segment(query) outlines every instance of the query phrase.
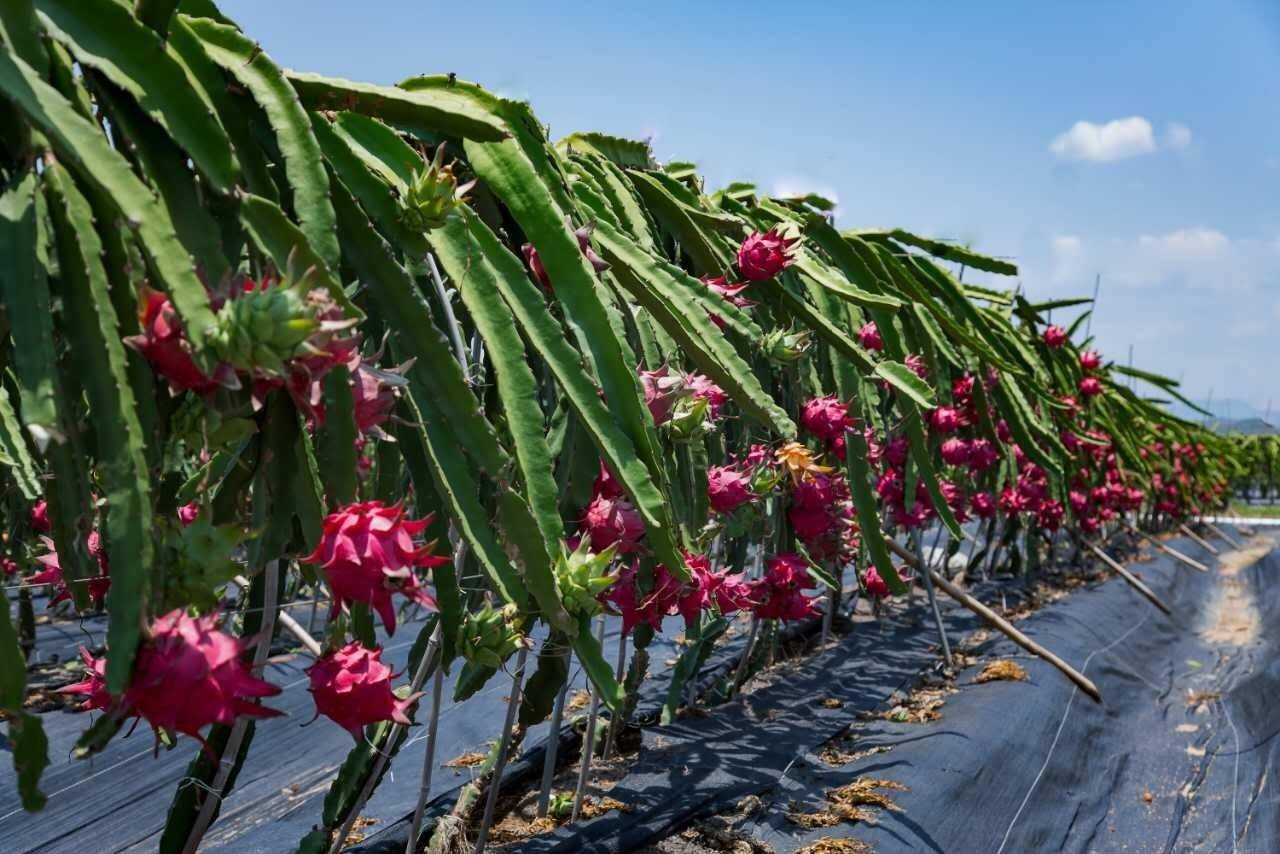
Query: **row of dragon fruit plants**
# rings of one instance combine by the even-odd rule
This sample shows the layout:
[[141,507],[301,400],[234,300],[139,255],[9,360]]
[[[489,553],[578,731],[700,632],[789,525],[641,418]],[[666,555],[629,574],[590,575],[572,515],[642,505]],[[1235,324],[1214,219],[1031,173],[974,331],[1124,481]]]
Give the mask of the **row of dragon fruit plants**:
[[[271,637],[291,621],[279,605],[300,591],[324,590],[333,611],[308,672],[317,711],[355,738],[307,849],[334,847],[426,708],[421,690],[435,668],[461,667],[460,698],[528,656],[536,623],[546,646],[520,706],[520,727],[546,719],[567,678],[570,648],[603,706],[625,716],[646,674],[646,649],[667,616],[681,614],[695,656],[741,611],[765,629],[816,615],[835,601],[827,587],[852,584],[876,600],[908,591],[885,540],[940,524],[960,541],[963,526],[1033,570],[1051,533],[1091,538],[1128,513],[1151,521],[1192,516],[1219,504],[1232,464],[1225,444],[1114,380],[1122,372],[1176,398],[1176,382],[1105,361],[1078,332],[1046,321],[1088,300],[1033,304],[1013,289],[963,283],[965,269],[1012,277],[1014,265],[899,230],[836,230],[824,198],[766,198],[744,183],[709,193],[689,163],[656,164],[646,144],[585,132],[551,143],[529,107],[447,75],[378,86],[283,69],[208,1],[18,0],[0,5],[0,282],[3,286],[0,401],[5,583],[22,598],[46,586],[51,612],[107,614],[106,650],[84,653],[84,679],[68,689],[89,713],[75,756],[88,758],[141,719],[166,749],[191,750],[190,784],[176,791],[161,848],[192,851],[209,828],[262,719],[280,688],[260,677]],[[25,807],[39,810],[46,745],[40,717],[23,710],[31,608],[0,609],[0,694]],[[402,675],[380,661],[376,626],[391,634],[407,605],[431,611]],[[606,660],[591,621],[617,613],[634,651],[625,681]]]

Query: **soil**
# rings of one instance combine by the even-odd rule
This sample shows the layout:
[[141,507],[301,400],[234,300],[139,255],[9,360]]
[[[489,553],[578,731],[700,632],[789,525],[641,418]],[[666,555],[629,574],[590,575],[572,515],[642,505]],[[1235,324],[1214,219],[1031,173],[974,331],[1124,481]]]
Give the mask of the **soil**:
[[1256,540],[1242,548],[1225,553],[1219,558],[1218,571],[1220,583],[1206,611],[1204,624],[1198,634],[1209,643],[1244,646],[1256,640],[1261,625],[1253,594],[1245,582],[1239,577],[1244,570],[1266,556],[1272,546],[1269,540]]

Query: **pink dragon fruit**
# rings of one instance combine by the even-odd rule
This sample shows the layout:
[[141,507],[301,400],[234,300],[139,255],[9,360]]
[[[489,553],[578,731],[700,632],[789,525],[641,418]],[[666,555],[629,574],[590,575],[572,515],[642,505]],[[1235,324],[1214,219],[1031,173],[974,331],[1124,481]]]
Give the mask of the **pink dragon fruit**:
[[1102,382],[1097,377],[1089,376],[1082,379],[1079,384],[1080,393],[1087,398],[1097,396],[1103,393],[1104,390]]
[[616,544],[620,553],[628,553],[636,550],[646,530],[641,515],[631,502],[622,497],[609,498],[601,495],[594,498],[585,510],[582,523],[594,551],[600,552]]
[[718,513],[730,513],[742,505],[754,500],[756,496],[751,489],[751,477],[735,466],[712,466],[707,468],[708,497],[711,507]]
[[[590,245],[590,238],[595,227],[593,223],[574,230],[574,234],[583,255],[597,273],[609,269],[609,264],[602,259]],[[553,289],[551,281],[542,263],[537,250],[531,243],[524,243],[521,248],[522,253],[529,268],[534,278],[543,289],[549,292]]]
[[671,375],[666,365],[654,371],[643,370],[639,372],[640,379],[645,401],[656,425],[660,425],[670,419],[675,402],[685,393],[685,381],[683,377]]
[[806,596],[803,591],[815,585],[808,572],[808,563],[799,554],[783,553],[768,559],[766,575],[754,583],[752,598],[759,603],[754,608],[755,614],[762,619],[797,620],[818,614],[817,600]]
[[799,241],[799,237],[783,238],[775,226],[766,233],[754,232],[744,240],[740,247],[737,258],[739,270],[750,281],[764,281],[772,278],[795,261],[791,253],[792,246]]
[[886,582],[883,580],[878,571],[874,566],[868,566],[863,577],[863,584],[868,596],[877,599],[882,599],[891,595],[891,591]]
[[319,659],[306,670],[318,715],[325,715],[348,731],[358,741],[363,740],[363,727],[376,722],[390,720],[407,725],[412,723],[405,713],[421,693],[401,700],[392,692],[391,682],[393,675],[392,668],[381,661],[382,648],[369,649],[354,641]]
[[1101,366],[1101,356],[1095,351],[1090,350],[1081,353],[1079,359],[1080,366],[1084,371],[1089,372],[1098,370]]
[[177,515],[181,524],[185,527],[189,526],[199,517],[201,510],[199,503],[196,501],[191,501],[177,509]]
[[[279,694],[280,688],[254,676],[240,656],[254,639],[237,639],[218,630],[216,614],[192,619],[179,608],[153,621],[148,631],[149,639],[140,646],[132,679],[120,703],[126,715],[144,718],[157,732],[186,734],[204,743],[199,731],[211,724],[231,725],[238,716],[267,717],[281,715],[279,711],[258,705],[254,700]],[[64,688],[64,693],[88,695],[85,709],[109,707],[113,702],[104,689],[105,659],[94,659],[82,651],[88,671],[85,681]]]
[[877,324],[873,321],[868,321],[860,329],[858,334],[861,345],[868,350],[877,351],[882,351],[884,348],[884,342],[878,330]]
[[952,393],[954,398],[958,401],[966,401],[972,396],[975,383],[975,378],[967,372],[955,380],[952,385]]
[[904,360],[904,364],[918,376],[922,379],[927,379],[929,374],[927,364],[922,356],[915,354],[908,354]]
[[956,408],[945,406],[934,408],[930,414],[930,422],[934,429],[943,434],[950,434],[955,432],[965,425],[963,415]]
[[[52,607],[62,601],[71,599],[72,595],[63,575],[55,545],[50,538],[42,536],[41,541],[49,551],[35,559],[45,568],[27,579],[28,584],[48,584],[52,586],[53,593],[48,602],[48,607]],[[96,562],[101,574],[87,579],[87,587],[90,599],[95,609],[101,608],[110,587],[109,566],[108,556],[103,546],[101,537],[97,531],[91,531],[86,538],[86,547]]]
[[801,418],[804,428],[820,439],[829,442],[842,437],[847,430],[853,427],[855,422],[848,414],[848,404],[842,403],[835,394],[811,399],[804,404]]
[[435,607],[435,601],[420,584],[414,568],[428,568],[448,563],[449,557],[433,555],[434,541],[416,547],[413,539],[430,525],[434,514],[418,520],[408,520],[399,504],[387,508],[380,500],[349,504],[325,518],[320,542],[315,551],[301,561],[319,565],[333,593],[333,610],[335,614],[346,602],[365,602],[380,614],[389,635],[394,633],[396,622],[392,594],[400,594],[429,607]]
[[20,567],[16,561],[8,557],[0,558],[0,575],[7,577],[15,576],[19,573]]
[[95,658],[82,646],[79,651],[85,670],[85,680],[59,688],[57,693],[69,695],[82,695],[87,699],[77,707],[77,711],[104,710],[109,709],[113,703],[113,699],[106,687],[106,657]]
[[701,374],[691,373],[684,376],[684,386],[691,393],[693,400],[705,400],[707,404],[707,413],[712,420],[720,417],[722,408],[729,400],[729,395],[708,377]]
[[1065,345],[1068,339],[1068,335],[1065,329],[1055,324],[1051,324],[1044,329],[1042,339],[1048,348],[1057,349]]
[[988,519],[994,516],[997,510],[997,505],[995,500],[991,494],[986,492],[974,493],[970,500],[970,509],[974,516],[984,519]]
[[47,533],[51,530],[51,526],[48,516],[48,508],[47,501],[42,498],[34,504],[30,513],[30,525],[33,531],[37,533]]
[[999,453],[989,439],[979,438],[969,441],[969,458],[968,463],[971,470],[975,472],[986,470],[996,464],[999,460]]
[[944,462],[949,465],[963,465],[969,462],[971,453],[969,443],[962,439],[953,437],[943,442],[940,448],[940,454]]
[[399,389],[404,381],[401,375],[392,371],[384,371],[362,360],[351,373],[351,387],[355,425],[360,436],[371,435],[381,439],[387,438],[382,427],[391,417],[396,404]]

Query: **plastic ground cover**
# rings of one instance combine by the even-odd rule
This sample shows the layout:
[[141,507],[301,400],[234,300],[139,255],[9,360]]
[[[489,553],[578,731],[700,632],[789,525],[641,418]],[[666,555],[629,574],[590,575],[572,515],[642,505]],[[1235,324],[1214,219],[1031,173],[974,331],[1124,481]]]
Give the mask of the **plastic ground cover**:
[[[731,810],[744,795],[759,795],[765,807],[735,829],[781,852],[796,850],[826,835],[866,840],[876,852],[1175,851],[1280,851],[1276,733],[1280,730],[1280,676],[1275,637],[1280,595],[1272,581],[1280,569],[1272,534],[1246,543],[1248,553],[1215,560],[1188,539],[1172,539],[1170,545],[1211,565],[1204,575],[1161,555],[1132,566],[1175,610],[1166,618],[1118,579],[1073,592],[1020,622],[1020,628],[1087,673],[1103,692],[1104,704],[1096,705],[1053,670],[998,636],[976,650],[985,658],[1012,658],[1026,669],[1028,681],[975,683],[978,666],[961,672],[937,722],[922,724],[860,719],[861,713],[883,711],[892,692],[907,688],[931,657],[936,638],[919,609],[858,632],[801,663],[785,679],[703,717],[645,730],[643,752],[633,769],[608,794],[634,807],[530,840],[519,848],[525,852],[627,851],[668,837],[699,818]],[[805,831],[787,819],[788,812],[821,810],[826,791],[863,777],[892,780],[906,789],[887,792],[900,809],[875,811],[877,824],[858,823]],[[830,738],[853,724],[852,751],[888,748],[841,766],[830,766],[817,755]],[[944,616],[953,637],[977,628],[975,618],[947,604]]]

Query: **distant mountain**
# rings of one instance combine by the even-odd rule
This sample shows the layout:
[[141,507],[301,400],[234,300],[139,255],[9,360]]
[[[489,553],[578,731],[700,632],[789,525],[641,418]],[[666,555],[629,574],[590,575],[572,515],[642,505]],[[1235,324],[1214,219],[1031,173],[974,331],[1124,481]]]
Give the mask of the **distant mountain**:
[[1276,427],[1260,418],[1231,419],[1222,419],[1211,422],[1209,426],[1219,433],[1237,433],[1245,435],[1277,435],[1280,431]]

